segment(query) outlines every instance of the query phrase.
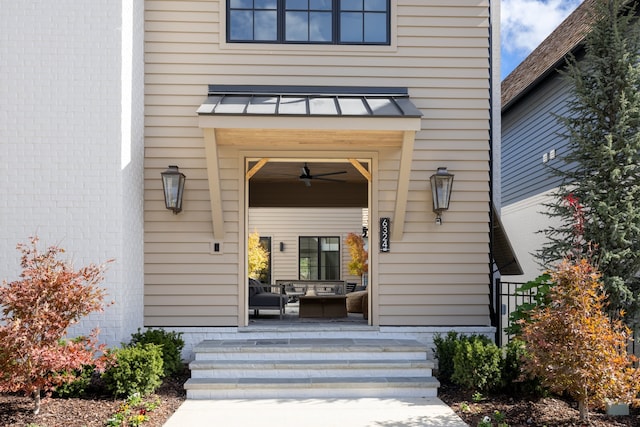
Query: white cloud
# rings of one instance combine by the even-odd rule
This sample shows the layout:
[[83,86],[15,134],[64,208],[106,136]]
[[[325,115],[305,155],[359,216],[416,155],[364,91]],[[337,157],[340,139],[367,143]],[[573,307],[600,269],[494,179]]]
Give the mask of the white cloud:
[[527,54],[537,47],[583,0],[501,0],[501,41],[503,54],[514,53],[518,52]]

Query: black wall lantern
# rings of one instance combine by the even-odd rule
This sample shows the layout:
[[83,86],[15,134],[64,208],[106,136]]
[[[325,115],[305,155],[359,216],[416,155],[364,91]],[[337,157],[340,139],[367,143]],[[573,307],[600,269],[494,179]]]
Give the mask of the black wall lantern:
[[441,213],[449,208],[449,204],[451,195],[451,192],[454,175],[447,172],[447,167],[439,167],[436,173],[430,177],[433,203],[433,210],[437,215],[436,220],[436,224],[440,225],[442,222]]
[[173,211],[175,215],[182,210],[182,205],[184,188],[186,176],[180,172],[178,166],[174,165],[170,165],[168,169],[161,173],[163,185],[165,202],[166,208]]

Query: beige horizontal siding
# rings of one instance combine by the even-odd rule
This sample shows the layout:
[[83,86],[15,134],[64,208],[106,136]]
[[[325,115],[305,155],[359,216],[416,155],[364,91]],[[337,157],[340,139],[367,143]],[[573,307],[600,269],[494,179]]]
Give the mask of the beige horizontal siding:
[[[480,0],[397,0],[393,46],[323,46],[231,45],[224,42],[224,10],[218,1],[155,1],[145,1],[145,272],[145,323],[150,326],[225,326],[241,324],[244,310],[239,299],[243,282],[244,244],[238,240],[245,230],[240,148],[218,147],[225,229],[222,254],[211,254],[213,235],[202,129],[198,129],[196,109],[205,98],[208,84],[407,86],[414,103],[423,110],[422,131],[417,133],[410,177],[404,237],[391,243],[391,253],[378,254],[372,277],[373,321],[381,325],[488,325],[489,93],[489,2]],[[353,145],[349,150],[377,151],[378,166],[374,173],[377,203],[372,208],[373,221],[382,216],[394,216],[400,152],[394,144],[368,144],[364,141]],[[450,210],[444,213],[441,227],[434,224],[428,178],[440,166],[447,166],[456,176]],[[178,164],[188,177],[183,212],[176,216],[164,208],[159,173],[170,164]],[[284,142],[275,147],[279,150],[296,150],[318,155],[324,150],[341,150],[340,144],[300,146]],[[292,274],[296,262],[290,261],[285,274]],[[263,145],[264,156],[275,146]],[[281,240],[273,238],[274,247]]]

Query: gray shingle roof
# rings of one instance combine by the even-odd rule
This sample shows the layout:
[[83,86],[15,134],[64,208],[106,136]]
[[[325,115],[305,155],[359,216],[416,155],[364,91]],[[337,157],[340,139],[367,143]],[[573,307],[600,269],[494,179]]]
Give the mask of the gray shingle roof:
[[530,89],[540,80],[563,64],[565,60],[565,56],[581,44],[592,25],[594,18],[592,11],[596,0],[586,0],[555,29],[523,62],[502,81],[501,88],[501,102],[503,112],[513,102]]

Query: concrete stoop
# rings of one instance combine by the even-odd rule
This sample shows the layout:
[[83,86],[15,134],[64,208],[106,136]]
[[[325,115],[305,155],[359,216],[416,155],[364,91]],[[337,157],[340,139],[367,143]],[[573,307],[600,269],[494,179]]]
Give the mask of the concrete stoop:
[[432,375],[433,364],[424,345],[413,340],[340,338],[336,339],[318,338],[285,338],[281,339],[240,339],[204,341],[194,348],[195,360],[190,363],[191,377],[186,383],[187,399],[278,399],[351,398],[436,397],[439,383]]

